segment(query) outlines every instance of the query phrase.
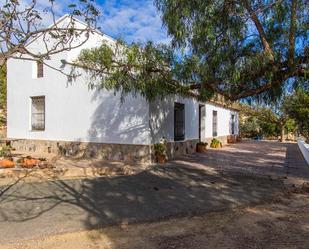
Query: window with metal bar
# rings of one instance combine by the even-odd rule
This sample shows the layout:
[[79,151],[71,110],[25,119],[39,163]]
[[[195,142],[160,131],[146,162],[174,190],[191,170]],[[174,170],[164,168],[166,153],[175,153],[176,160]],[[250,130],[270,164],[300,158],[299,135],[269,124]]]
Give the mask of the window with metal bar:
[[217,115],[217,111],[213,111],[213,120],[212,124],[213,128],[213,137],[216,137],[218,135],[217,132],[217,119],[218,121]]
[[44,75],[44,65],[41,61],[37,61],[37,78],[42,78]]
[[231,134],[234,135],[235,133],[235,115],[232,114],[231,117]]
[[45,96],[40,96],[38,97],[31,97],[31,129],[35,131],[40,131],[45,130]]
[[178,141],[186,139],[185,138],[185,105],[180,103],[175,103],[174,108],[174,141]]

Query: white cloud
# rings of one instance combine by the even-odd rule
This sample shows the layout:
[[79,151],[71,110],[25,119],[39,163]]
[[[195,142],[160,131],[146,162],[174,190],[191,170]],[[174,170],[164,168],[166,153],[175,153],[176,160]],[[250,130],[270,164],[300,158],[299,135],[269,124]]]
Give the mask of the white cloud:
[[[167,42],[170,40],[167,36],[167,32],[162,26],[161,18],[154,5],[152,0],[107,0],[102,3],[97,1],[96,5],[101,11],[102,16],[101,16],[98,24],[102,29],[103,32],[115,38],[122,38],[128,42],[139,41],[145,41],[150,40],[154,42]],[[40,22],[41,26],[48,26],[53,22],[53,18],[49,10],[45,12],[43,10],[51,7],[51,0],[38,0],[35,8],[41,12],[42,21]],[[56,18],[58,18],[65,14],[68,10],[68,6],[70,3],[79,2],[76,0],[55,0],[53,3],[53,8]],[[31,0],[19,0],[20,8],[23,9],[33,1]],[[4,0],[0,0],[0,6],[6,1]]]
[[144,41],[151,40],[155,42],[166,42],[169,40],[167,36],[166,30],[162,28],[162,24],[161,19],[152,1],[136,1],[114,1],[101,5],[102,11],[102,16],[100,24],[103,32],[115,38],[119,38],[120,37],[124,39],[128,42],[137,41]]

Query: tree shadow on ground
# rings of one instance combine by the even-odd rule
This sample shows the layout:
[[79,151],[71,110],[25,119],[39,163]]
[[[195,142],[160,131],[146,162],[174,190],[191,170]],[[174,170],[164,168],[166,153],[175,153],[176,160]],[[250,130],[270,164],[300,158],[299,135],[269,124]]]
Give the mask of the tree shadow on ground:
[[[156,165],[137,174],[127,176],[105,177],[93,179],[73,180],[59,180],[39,182],[25,182],[21,179],[9,186],[0,186],[0,240],[8,240],[16,238],[26,238],[64,232],[70,232],[83,229],[91,229],[114,225],[158,220],[163,218],[187,215],[193,215],[259,203],[270,199],[285,188],[281,180],[275,180],[271,177],[263,177],[269,173],[267,168],[276,168],[280,174],[285,172],[287,166],[301,164],[301,160],[295,157],[296,144],[270,144],[266,142],[253,143],[248,142],[231,146],[221,150],[211,150],[204,154],[198,154],[189,156],[170,162],[164,166]],[[256,146],[262,146],[258,150]],[[261,177],[257,172],[261,173]]]
[[253,175],[267,176],[277,178],[298,178],[308,182],[309,176],[309,169],[296,143],[282,143],[271,141],[247,141],[240,143],[234,144],[231,146],[227,146],[222,149],[208,150],[207,153],[198,155],[198,161],[196,155],[189,155],[182,157],[169,163],[172,165],[175,164],[205,168],[216,170],[223,172],[234,172],[238,174],[243,173]]
[[[112,225],[137,222],[151,221],[173,216],[201,214],[207,212],[231,208],[239,206],[252,204],[267,200],[283,188],[282,182],[260,177],[216,171],[210,171],[206,168],[189,166],[182,164],[174,165],[170,164],[165,167],[155,166],[136,175],[98,178],[94,179],[40,182],[18,183],[3,193],[0,199],[1,208],[0,213],[0,235],[0,240],[9,239],[13,236],[23,237],[73,231],[83,229],[92,229]],[[5,229],[14,231],[14,235],[5,233]]]

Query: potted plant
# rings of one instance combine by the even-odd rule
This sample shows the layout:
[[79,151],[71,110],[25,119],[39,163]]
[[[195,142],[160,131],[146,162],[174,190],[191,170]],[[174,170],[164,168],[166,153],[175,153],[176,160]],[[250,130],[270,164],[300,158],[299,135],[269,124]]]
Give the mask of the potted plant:
[[15,164],[11,155],[11,147],[9,146],[1,146],[0,149],[0,168],[11,168],[15,167]]
[[13,160],[11,159],[13,158],[6,158],[1,160],[0,161],[0,168],[11,168],[15,167],[15,164]]
[[155,144],[154,145],[154,150],[155,154],[156,162],[161,163],[165,163],[166,161],[166,143],[157,143]]
[[30,157],[32,156],[28,156],[24,158],[23,158],[21,166],[24,168],[28,168],[30,169],[35,167],[38,166],[40,161],[37,159]]
[[210,145],[211,148],[222,148],[222,144],[218,139],[214,138],[213,138]]
[[10,157],[11,155],[11,147],[6,145],[5,146],[1,146],[0,149],[0,157],[5,158]]
[[199,153],[205,153],[206,151],[206,147],[207,149],[208,143],[206,142],[201,142],[201,141],[197,143],[196,147],[196,151]]
[[230,144],[235,142],[235,139],[233,135],[229,135],[227,138],[227,143],[229,143]]

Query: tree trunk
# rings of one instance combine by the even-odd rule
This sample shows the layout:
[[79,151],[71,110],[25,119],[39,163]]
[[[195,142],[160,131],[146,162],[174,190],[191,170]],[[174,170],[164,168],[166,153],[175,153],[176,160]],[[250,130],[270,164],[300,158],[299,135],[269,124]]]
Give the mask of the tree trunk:
[[294,64],[295,46],[295,35],[296,31],[297,15],[297,0],[292,0],[291,9],[291,15],[290,20],[291,18],[290,26],[289,43],[290,43],[289,50],[288,60],[290,65],[292,65]]
[[283,126],[281,126],[281,131],[280,140],[281,142],[285,142],[285,127]]

